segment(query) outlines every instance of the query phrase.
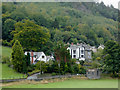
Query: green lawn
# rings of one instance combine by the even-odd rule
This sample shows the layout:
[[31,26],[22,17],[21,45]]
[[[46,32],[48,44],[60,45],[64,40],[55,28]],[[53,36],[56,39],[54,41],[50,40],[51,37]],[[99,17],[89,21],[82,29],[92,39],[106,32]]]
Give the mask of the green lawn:
[[[2,48],[0,45],[0,55],[5,56],[10,56],[11,54],[12,49],[10,47],[6,47],[2,46]],[[1,52],[2,49],[2,54]]]
[[5,88],[118,88],[118,80],[116,79],[107,79],[93,80],[86,80],[74,79],[70,79],[72,80],[68,80],[57,82],[45,84],[35,83],[37,84],[31,83],[33,84],[26,83],[22,83],[15,85],[8,86],[6,87],[2,87]]
[[27,77],[23,74],[15,72],[12,68],[8,67],[7,64],[2,64],[0,62],[0,67],[2,65],[2,77],[3,79],[7,79],[20,78],[20,77],[22,78],[24,77],[22,76]]
[[[8,64],[4,64],[0,63],[0,67],[2,67],[2,73],[1,71],[2,75],[2,78],[5,79],[19,78],[25,76],[23,77],[27,77],[23,74],[21,74],[16,72],[11,68],[6,65]],[[2,46],[2,48],[0,45],[0,50],[2,50],[2,54],[1,52],[0,55],[7,57],[10,57],[12,49],[10,47],[6,47]],[[1,75],[0,73],[0,77],[1,79]]]

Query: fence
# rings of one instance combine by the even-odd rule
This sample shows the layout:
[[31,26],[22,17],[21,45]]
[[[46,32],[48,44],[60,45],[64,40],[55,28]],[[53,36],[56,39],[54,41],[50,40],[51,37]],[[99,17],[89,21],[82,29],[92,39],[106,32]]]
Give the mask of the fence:
[[49,79],[62,78],[70,78],[76,76],[83,76],[81,75],[58,75],[56,76],[49,76],[35,79],[28,79],[24,78],[18,79],[4,79],[0,80],[0,83],[12,82],[16,81],[27,80],[31,80],[40,81],[45,79]]

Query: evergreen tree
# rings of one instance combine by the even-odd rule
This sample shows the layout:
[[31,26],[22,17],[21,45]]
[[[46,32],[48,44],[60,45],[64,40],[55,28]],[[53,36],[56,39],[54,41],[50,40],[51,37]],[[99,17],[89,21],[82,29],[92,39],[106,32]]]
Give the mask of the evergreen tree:
[[23,72],[24,66],[25,68],[24,56],[25,58],[24,53],[22,47],[19,41],[17,40],[16,40],[12,48],[12,56],[11,60],[13,65],[14,70],[18,72]]

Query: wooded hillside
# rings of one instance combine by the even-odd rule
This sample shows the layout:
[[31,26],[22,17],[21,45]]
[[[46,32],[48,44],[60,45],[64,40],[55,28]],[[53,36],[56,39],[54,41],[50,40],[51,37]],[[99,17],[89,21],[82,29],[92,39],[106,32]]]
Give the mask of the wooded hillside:
[[[93,45],[97,46],[104,43],[109,40],[115,40],[117,39],[118,27],[118,21],[117,23],[118,15],[118,10],[116,9],[112,6],[109,7],[104,5],[104,3],[91,3],[93,2],[87,3],[88,2],[83,3],[79,2],[79,3],[54,3],[29,3],[19,3],[13,2],[15,3],[3,3],[2,18],[3,23],[2,28],[2,36],[3,40],[7,40],[7,42],[12,42],[13,38],[14,35],[10,32],[13,32],[15,29],[15,24],[19,22],[20,22],[24,23],[24,19],[31,21],[37,25],[44,27],[48,29],[50,35],[49,39],[45,44],[45,46],[41,48],[41,51],[45,51],[46,53],[50,53],[53,50],[49,48],[52,47],[53,47],[57,41],[62,41],[65,43],[79,43],[84,42],[93,46]],[[51,51],[49,52],[47,52],[48,48]]]

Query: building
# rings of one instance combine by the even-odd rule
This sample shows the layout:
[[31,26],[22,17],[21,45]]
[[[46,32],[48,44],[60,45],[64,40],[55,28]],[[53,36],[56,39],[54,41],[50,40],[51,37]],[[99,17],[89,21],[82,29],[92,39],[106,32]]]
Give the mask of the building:
[[103,45],[101,45],[97,48],[100,49],[104,49],[106,47]]
[[27,52],[26,50],[25,55],[27,55],[27,53],[31,54],[30,55],[30,58],[31,64],[35,64],[39,61],[42,61],[47,62],[47,60],[48,60],[46,55],[43,53],[45,52]]
[[76,45],[72,44],[71,43],[70,47],[69,47],[66,49],[70,51],[71,58],[73,59],[73,58],[81,60],[88,60],[88,61],[92,59],[91,54],[91,50],[89,45],[85,44],[81,44],[83,43],[79,44]]
[[99,79],[100,77],[100,70],[98,69],[88,69],[86,73],[87,77],[90,79]]
[[52,56],[46,56],[46,61],[53,60],[54,60],[54,57]]
[[97,48],[94,46],[90,48],[93,52],[97,52]]

